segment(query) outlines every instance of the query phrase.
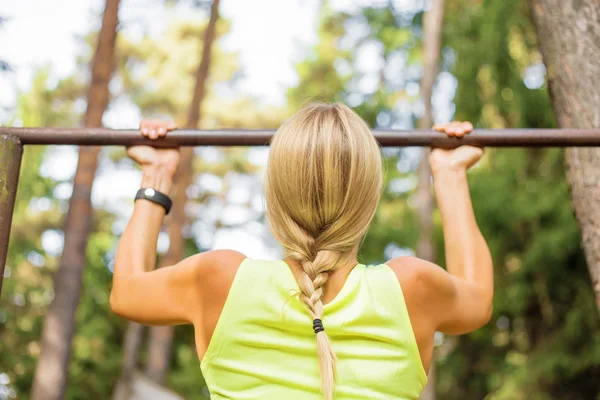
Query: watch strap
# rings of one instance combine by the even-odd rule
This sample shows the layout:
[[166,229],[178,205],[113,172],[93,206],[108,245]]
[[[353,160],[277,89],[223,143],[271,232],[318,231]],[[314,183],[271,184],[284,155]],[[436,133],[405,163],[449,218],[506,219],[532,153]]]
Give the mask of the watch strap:
[[140,188],[136,194],[135,199],[136,201],[140,199],[145,199],[160,205],[164,208],[166,212],[165,215],[169,213],[171,209],[172,205],[172,200],[167,195],[156,190],[151,188]]

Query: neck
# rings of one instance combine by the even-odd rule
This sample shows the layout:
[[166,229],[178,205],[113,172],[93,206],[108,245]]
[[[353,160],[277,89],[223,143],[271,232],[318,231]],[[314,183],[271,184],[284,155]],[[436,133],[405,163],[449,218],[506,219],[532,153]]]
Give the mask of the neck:
[[[345,262],[341,263],[341,265],[334,270],[328,272],[329,277],[323,288],[323,294],[321,301],[325,304],[329,303],[340,292],[353,268],[358,264],[355,254],[351,257],[347,258]],[[296,280],[298,283],[303,277],[304,272],[300,262],[286,257],[283,261],[288,265]]]
[[[340,276],[347,276],[352,269],[358,264],[356,257],[356,253],[354,253],[346,258],[336,269],[329,271],[330,278]],[[283,260],[292,270],[297,279],[303,271],[302,266],[300,262],[295,260],[288,257],[285,257]]]

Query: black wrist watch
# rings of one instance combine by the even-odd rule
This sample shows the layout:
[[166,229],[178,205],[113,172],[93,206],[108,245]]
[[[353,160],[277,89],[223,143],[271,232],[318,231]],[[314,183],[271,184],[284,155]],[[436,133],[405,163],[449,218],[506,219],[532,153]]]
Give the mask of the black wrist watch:
[[167,195],[156,190],[151,188],[141,188],[136,194],[135,199],[136,201],[140,199],[145,199],[160,205],[165,209],[166,213],[165,216],[169,213],[172,206],[172,201]]

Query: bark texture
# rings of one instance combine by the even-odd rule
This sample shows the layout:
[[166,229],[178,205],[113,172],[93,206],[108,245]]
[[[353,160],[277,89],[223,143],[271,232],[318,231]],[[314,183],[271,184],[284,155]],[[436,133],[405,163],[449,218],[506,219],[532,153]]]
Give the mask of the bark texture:
[[[80,147],[79,158],[73,185],[73,191],[65,224],[64,248],[54,279],[54,299],[49,308],[42,331],[40,358],[36,367],[32,390],[32,400],[59,400],[65,397],[72,339],[75,326],[75,315],[82,286],[82,275],[85,264],[85,250],[92,223],[91,189],[96,171],[99,147]],[[102,117],[109,101],[109,84],[114,66],[115,41],[118,22],[118,14],[119,0],[107,0],[91,70],[92,80],[87,96],[87,107],[84,119],[85,127],[101,127]]]
[[[433,0],[430,9],[425,12],[423,23],[424,68],[421,83],[421,92],[425,107],[425,113],[419,124],[421,129],[430,129],[433,124],[433,120],[431,100],[433,88],[439,70],[439,66],[444,10],[444,0]],[[435,263],[435,255],[436,251],[434,241],[432,216],[434,208],[434,200],[431,188],[431,170],[428,161],[430,150],[425,149],[417,171],[418,179],[417,196],[419,229],[420,233],[417,244],[416,255],[421,258]],[[422,400],[436,400],[435,386],[436,382],[435,363],[435,354],[430,367],[427,385],[420,398]]]
[[[166,256],[161,260],[160,267],[167,267],[175,264],[185,257],[183,230],[187,220],[185,212],[186,199],[186,190],[193,181],[193,148],[182,148],[181,153],[181,163],[174,180],[173,191],[173,207],[169,228],[170,246]],[[204,34],[201,60],[195,75],[195,86],[185,128],[196,129],[201,118],[201,108],[206,92],[206,84],[208,79],[211,62],[211,50],[216,34],[216,26],[219,16],[219,0],[214,0],[212,4],[210,18]],[[145,374],[157,383],[164,384],[169,368],[171,353],[171,347],[173,339],[173,327],[166,326],[150,328],[149,348]]]
[[[600,128],[600,56],[600,2],[596,0],[530,0],[531,11],[536,24],[554,111],[561,128]],[[565,153],[566,171],[571,190],[572,202],[580,227],[585,254],[599,310],[600,310],[600,148],[568,148]]]

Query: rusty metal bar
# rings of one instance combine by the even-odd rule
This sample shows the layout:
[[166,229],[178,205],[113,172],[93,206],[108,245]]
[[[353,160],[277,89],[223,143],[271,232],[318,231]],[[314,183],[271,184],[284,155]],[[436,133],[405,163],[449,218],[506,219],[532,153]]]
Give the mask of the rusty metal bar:
[[18,138],[6,135],[0,133],[0,295],[1,293],[8,248],[9,237],[16,194],[23,148]]
[[[175,130],[159,140],[151,141],[142,137],[137,130],[115,130],[103,128],[26,128],[0,127],[0,134],[6,134],[18,137],[23,144],[104,145],[128,146],[145,144],[157,147],[192,146],[212,145],[219,146],[258,146],[267,145],[274,132],[273,130],[234,130],[230,129],[214,130]],[[470,134],[460,139],[447,137],[443,134],[429,130],[397,130],[377,129],[372,132],[381,145],[386,147],[407,146],[419,146],[453,148],[462,145],[472,145],[482,147],[529,147],[600,146],[600,129],[509,129],[499,130],[477,129]]]

